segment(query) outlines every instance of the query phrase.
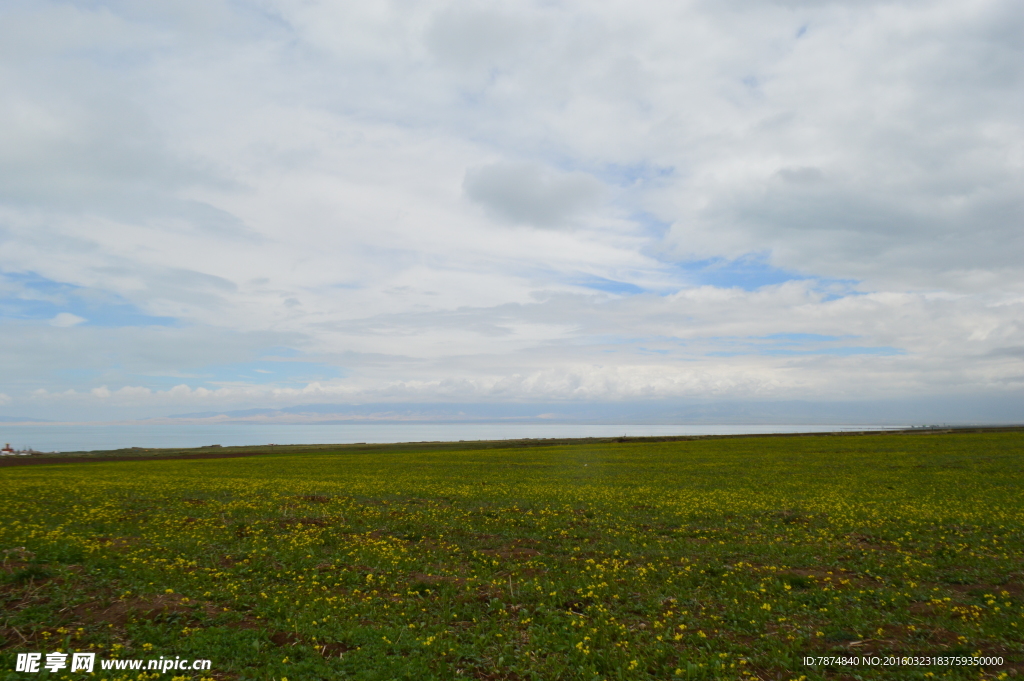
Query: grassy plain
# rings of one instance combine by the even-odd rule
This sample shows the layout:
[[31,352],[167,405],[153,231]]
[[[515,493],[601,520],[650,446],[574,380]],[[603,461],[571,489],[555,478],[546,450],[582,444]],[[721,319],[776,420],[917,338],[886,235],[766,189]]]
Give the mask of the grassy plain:
[[[275,679],[472,679],[497,680],[1012,678],[1024,673],[1024,470],[1024,432],[713,439],[676,442],[617,442],[481,449],[473,445],[326,449],[243,458],[98,462],[0,468],[0,545],[4,558],[0,596],[0,679],[47,678],[13,671],[17,652],[89,650],[104,658],[211,658],[212,671],[150,678]],[[804,656],[883,657],[890,655],[1002,656],[1002,666],[804,666]],[[147,678],[133,672],[97,672],[91,679]],[[60,671],[49,678],[78,678]]]

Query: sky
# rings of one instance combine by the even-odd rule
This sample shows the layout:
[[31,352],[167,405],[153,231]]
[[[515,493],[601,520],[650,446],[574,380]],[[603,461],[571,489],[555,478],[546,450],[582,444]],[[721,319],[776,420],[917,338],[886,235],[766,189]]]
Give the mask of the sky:
[[902,404],[928,419],[928,404],[944,403],[942,419],[971,404],[973,418],[1024,418],[1024,11],[1017,0],[685,1],[551,0],[508,3],[449,1],[184,0],[90,1],[7,0],[0,5],[0,416],[59,420],[110,420],[317,404],[487,405],[495,415],[591,404],[643,414],[644,404]]

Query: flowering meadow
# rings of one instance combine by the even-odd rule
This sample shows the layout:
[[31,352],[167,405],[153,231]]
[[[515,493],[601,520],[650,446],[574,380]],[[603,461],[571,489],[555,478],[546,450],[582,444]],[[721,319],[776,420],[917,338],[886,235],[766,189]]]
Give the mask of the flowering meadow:
[[[244,458],[94,462],[1,468],[0,679],[381,679],[582,680],[673,679],[963,679],[1024,677],[1024,432],[985,432],[699,439],[520,446],[347,446],[294,453],[287,449]],[[106,659],[203,658],[213,661],[209,672],[15,672],[17,653],[91,651]],[[931,665],[907,661],[938,656],[957,661]]]

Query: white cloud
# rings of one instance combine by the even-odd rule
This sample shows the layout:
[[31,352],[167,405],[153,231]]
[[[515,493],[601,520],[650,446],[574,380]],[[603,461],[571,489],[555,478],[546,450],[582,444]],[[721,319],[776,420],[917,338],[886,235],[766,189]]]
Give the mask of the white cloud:
[[[698,394],[786,396],[804,391],[826,398],[1018,390],[1021,367],[1022,236],[1024,168],[1022,14],[1011,0],[860,3],[523,3],[499,7],[473,2],[323,4],[278,0],[267,3],[9,3],[0,10],[0,257],[6,274],[38,276],[54,285],[0,282],[2,388],[16,404],[41,388],[52,402],[159,405],[317,399],[616,399]],[[245,383],[211,368],[253,361],[279,345],[343,370],[346,378],[307,385]],[[115,321],[98,299],[176,321],[165,328]],[[756,338],[799,333],[816,355],[768,353]],[[845,337],[847,346],[889,348],[893,354],[842,356],[817,336]],[[807,278],[754,289],[758,269],[780,268]],[[185,374],[206,376],[178,389],[166,382]],[[79,287],[79,308],[59,286]]]
[[86,319],[71,313],[63,312],[54,316],[50,321],[50,325],[56,327],[69,327],[77,325],[87,321]]

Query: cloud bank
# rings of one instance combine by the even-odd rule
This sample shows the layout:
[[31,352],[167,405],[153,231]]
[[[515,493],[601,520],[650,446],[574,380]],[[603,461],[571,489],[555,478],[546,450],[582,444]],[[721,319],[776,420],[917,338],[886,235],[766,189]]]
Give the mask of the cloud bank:
[[317,402],[641,403],[652,400],[852,401],[970,399],[1024,406],[1024,247],[1023,14],[1009,1],[952,2],[584,3],[369,2],[350,6],[303,2],[14,2],[0,7],[0,390],[4,412],[55,419],[143,417],[199,409],[278,407]]

